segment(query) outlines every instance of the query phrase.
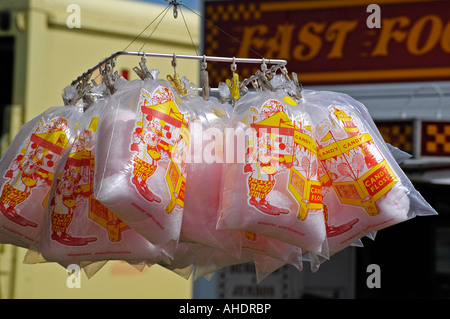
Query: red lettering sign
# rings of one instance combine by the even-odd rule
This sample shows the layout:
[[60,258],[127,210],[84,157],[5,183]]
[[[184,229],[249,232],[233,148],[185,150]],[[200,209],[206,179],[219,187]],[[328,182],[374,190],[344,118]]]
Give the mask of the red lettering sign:
[[389,185],[389,183],[393,181],[394,180],[394,176],[387,170],[385,166],[381,166],[375,171],[366,178],[364,180],[364,184],[369,194],[372,196],[379,192],[384,188]]
[[[390,0],[378,2],[379,12],[367,10],[372,1],[301,1],[249,0],[247,1],[205,1],[204,46],[206,55],[218,56],[284,59],[288,61],[287,67],[290,72],[296,72],[302,84],[322,84],[430,80],[447,79],[450,75],[450,68],[448,64],[450,54],[450,1],[410,1]],[[231,77],[230,66],[225,63],[216,63],[212,66],[208,66],[211,81],[216,85]],[[240,75],[240,80],[253,75],[261,66],[239,64],[237,71]],[[375,18],[379,18],[379,29],[374,22]]]

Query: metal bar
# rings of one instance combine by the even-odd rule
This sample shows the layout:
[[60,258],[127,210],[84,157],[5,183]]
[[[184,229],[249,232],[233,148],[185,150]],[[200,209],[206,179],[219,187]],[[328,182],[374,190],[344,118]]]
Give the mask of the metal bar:
[[119,51],[109,56],[111,57],[106,58],[93,67],[88,70],[72,82],[72,85],[74,85],[81,80],[87,76],[91,75],[98,68],[121,55],[136,56],[154,57],[184,59],[191,59],[203,61],[220,62],[243,63],[262,63],[271,64],[286,65],[288,61],[279,59],[267,59],[263,58],[259,59],[255,58],[244,58],[226,57],[210,56],[182,55],[159,53],[154,53],[131,51]]
[[229,57],[207,56],[183,55],[170,54],[158,53],[151,53],[131,51],[120,51],[113,54],[117,56],[120,55],[145,56],[149,57],[151,56],[155,57],[172,58],[174,57],[182,59],[189,59],[202,60],[216,62],[226,62],[247,63],[262,63],[264,62],[268,64],[287,64],[287,60],[275,59],[253,58],[241,58]]

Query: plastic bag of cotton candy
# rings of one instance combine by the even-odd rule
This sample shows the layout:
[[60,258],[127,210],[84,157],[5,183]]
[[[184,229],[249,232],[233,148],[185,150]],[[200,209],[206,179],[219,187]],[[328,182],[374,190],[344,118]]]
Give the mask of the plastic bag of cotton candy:
[[166,80],[148,78],[144,80],[135,80],[123,83],[109,100],[109,112],[104,112],[99,121],[94,194],[98,200],[116,214],[127,224],[155,245],[166,245],[167,251],[173,252],[179,237],[181,226],[186,184],[186,172],[185,159],[188,154],[189,140],[189,127],[190,115],[182,104],[177,94]]
[[224,228],[238,229],[275,239],[301,248],[305,252],[315,255],[328,256],[325,225],[318,170],[317,148],[311,132],[312,122],[300,106],[300,101],[289,96],[286,83],[281,83],[276,89],[249,92],[236,101],[230,123],[231,132],[227,133],[226,144],[227,155],[223,173],[223,190],[217,227]]
[[155,246],[125,223],[115,214],[99,202],[93,194],[98,121],[102,114],[108,106],[108,98],[104,97],[89,106],[81,118],[78,125],[78,131],[71,148],[62,158],[58,164],[48,202],[45,221],[40,242],[40,250],[45,260],[67,264],[87,262],[91,261],[124,260],[131,262],[156,262],[167,259],[163,251]]
[[333,92],[305,90],[303,94],[304,99],[301,105],[309,114],[314,124],[313,134],[318,146],[319,178],[322,184],[322,192],[329,249],[331,255],[343,249],[364,236],[369,236],[379,230],[407,220],[415,216],[432,215],[436,214],[435,210],[429,205],[414,187],[397,163],[398,156],[390,152],[391,148],[386,145],[364,105],[347,95]]
[[226,92],[222,92],[220,99],[212,98],[207,99],[194,95],[186,95],[182,97],[183,101],[192,111],[191,124],[191,156],[187,162],[187,174],[186,195],[180,239],[180,244],[188,244],[180,247],[171,266],[189,270],[179,265],[180,260],[186,261],[186,258],[180,258],[181,247],[197,247],[184,255],[195,260],[187,262],[188,266],[195,264],[195,276],[205,275],[227,265],[251,261],[252,256],[260,256],[257,270],[258,278],[262,278],[282,265],[291,264],[301,271],[302,265],[302,253],[300,248],[265,236],[234,229],[216,228],[222,188],[222,170],[226,160],[224,140],[229,124],[229,117],[232,112],[231,106],[221,99]]
[[217,99],[212,97],[207,100],[200,96],[191,94],[182,97],[183,103],[191,109],[192,113],[190,124],[191,141],[189,157],[186,164],[187,170],[186,192],[180,241],[202,244],[214,248],[220,249],[236,256],[240,255],[240,244],[241,235],[240,231],[216,228],[221,190],[222,169],[224,162],[224,145],[225,129],[232,106],[227,103],[222,103]]
[[[14,244],[26,248],[37,249],[35,245],[39,244],[41,230],[44,223],[44,214],[47,203],[48,194],[50,190],[57,165],[62,157],[70,148],[77,131],[77,123],[83,111],[82,105],[66,105],[51,107],[26,123],[20,130],[0,160],[0,231],[3,235],[0,242]],[[76,94],[75,87],[69,87],[65,92],[66,96]]]

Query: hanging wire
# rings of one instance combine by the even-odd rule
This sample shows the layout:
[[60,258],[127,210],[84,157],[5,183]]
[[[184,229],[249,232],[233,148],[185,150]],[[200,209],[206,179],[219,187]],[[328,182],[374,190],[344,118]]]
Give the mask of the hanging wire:
[[[166,8],[161,11],[148,25],[134,38],[122,51],[126,51],[135,41],[139,39],[144,32],[163,14],[165,14],[164,15],[158,23],[155,28],[151,33],[142,46],[139,51],[140,53],[141,51],[160,23],[167,13],[171,6],[171,4],[169,4]],[[101,75],[101,73],[100,73],[92,80],[96,81]]]
[[183,4],[181,4],[181,5],[202,19],[206,22],[210,24],[217,29],[226,35],[233,40],[240,44],[240,45],[245,47],[255,54],[261,58],[265,58],[260,53],[250,47],[245,45],[240,41],[224,30],[216,25],[211,21],[207,19],[198,13],[194,10],[190,9],[190,8]]
[[[144,30],[143,30],[126,46],[124,50],[115,53],[84,73],[73,81],[71,85],[75,85],[81,81],[87,82],[85,81],[91,76],[96,69],[103,66],[104,64],[112,61],[120,55],[132,55],[145,56],[145,52],[142,51],[144,47],[160,24],[172,5],[175,9],[174,1],[171,1],[167,7],[158,14],[158,16],[149,23]],[[181,2],[176,2],[176,8],[180,10],[184,23],[189,35],[192,44],[197,56],[183,56],[183,58],[192,59],[201,59],[210,61],[225,62],[230,60],[230,58],[216,57],[201,57],[199,56],[193,39],[182,10],[177,6],[182,6],[204,20],[209,23],[235,41],[244,46],[244,44],[222,29],[213,23],[185,5]],[[126,51],[152,24],[156,22],[159,17],[160,19],[157,24],[138,52],[130,52]],[[266,59],[251,47],[245,46],[251,51],[262,59],[263,65],[266,62],[278,64],[283,67],[288,61],[280,60]],[[259,63],[258,59],[246,58],[233,58],[233,61],[237,61],[249,63]],[[167,57],[164,54],[152,54],[155,56]],[[99,73],[94,80],[101,75],[101,73]]]
[[170,3],[165,9],[160,12],[156,18],[151,21],[136,37],[122,50],[125,51],[142,35],[161,15],[162,14],[170,8]]
[[164,11],[164,14],[155,27],[148,37],[145,41],[141,48],[140,47],[139,52],[143,52],[142,51],[144,47],[147,43],[162,21],[166,15],[169,10],[169,9],[171,5],[168,6],[168,7],[161,12],[158,16],[159,17]]
[[186,28],[188,33],[193,47],[195,51],[196,55],[199,55],[197,49],[195,45],[189,29],[183,13],[180,7],[180,12],[184,22]]

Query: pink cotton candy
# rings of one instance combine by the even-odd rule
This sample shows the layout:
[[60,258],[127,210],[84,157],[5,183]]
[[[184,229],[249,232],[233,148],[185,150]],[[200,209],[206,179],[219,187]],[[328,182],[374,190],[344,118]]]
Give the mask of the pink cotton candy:
[[[95,193],[97,199],[153,244],[168,244],[174,249],[179,238],[183,212],[186,173],[185,160],[188,153],[189,137],[189,115],[182,105],[178,105],[175,100],[176,95],[165,80],[135,80],[126,84],[115,93],[109,103],[111,110],[105,117],[100,119],[99,140],[103,145],[99,147],[97,156],[100,163],[97,167]],[[130,115],[123,116],[124,112]]]
[[211,99],[207,101],[197,95],[190,97],[183,97],[183,102],[192,109],[193,115],[191,119],[191,155],[187,163],[187,174],[185,202],[180,240],[204,245],[223,250],[236,256],[240,256],[240,231],[216,228],[221,191],[224,146],[225,124],[227,113],[226,107],[216,100]]
[[43,229],[40,245],[40,250],[45,260],[63,263],[77,263],[89,261],[117,260],[138,261],[157,261],[168,258],[163,250],[153,245],[147,240],[124,222],[115,214],[97,200],[93,194],[98,122],[99,118],[107,105],[106,99],[91,105],[80,120],[78,133],[73,143],[72,147],[62,159],[58,167],[49,200],[46,213],[46,225]]
[[[374,232],[406,220],[413,216],[415,207],[411,207],[410,193],[413,199],[417,194],[411,184],[389,152],[383,141],[379,139],[379,134],[373,131],[374,126],[366,121],[366,117],[361,114],[350,98],[346,99],[336,93],[328,92],[305,91],[305,107],[315,122],[314,133],[319,148],[318,155],[320,162],[319,176],[321,181],[329,250],[331,255],[343,249],[359,239]],[[427,205],[425,201],[421,199],[421,205]],[[432,210],[428,205],[428,211],[432,214]]]
[[1,159],[0,164],[0,171],[2,175],[0,179],[0,232],[4,234],[5,243],[13,243],[26,248],[35,247],[39,244],[41,229],[43,225],[45,208],[47,203],[47,198],[53,180],[56,167],[60,159],[70,147],[74,135],[76,131],[76,124],[81,113],[78,107],[70,105],[50,108],[25,124],[21,129]]
[[[223,189],[218,227],[243,230],[274,238],[317,254],[327,255],[325,226],[320,193],[320,184],[317,180],[317,163],[314,143],[305,144],[306,140],[313,142],[301,120],[303,114],[296,102],[282,91],[249,92],[236,103],[230,126],[237,132],[244,132],[241,136],[245,136],[244,148],[237,142],[234,150],[235,154],[245,154],[245,157],[237,158],[232,162],[227,161],[224,166]],[[313,198],[309,192],[314,187],[319,195]],[[227,139],[226,143],[232,143],[232,139]],[[318,205],[310,205],[314,200]],[[227,152],[232,148],[227,145]]]

